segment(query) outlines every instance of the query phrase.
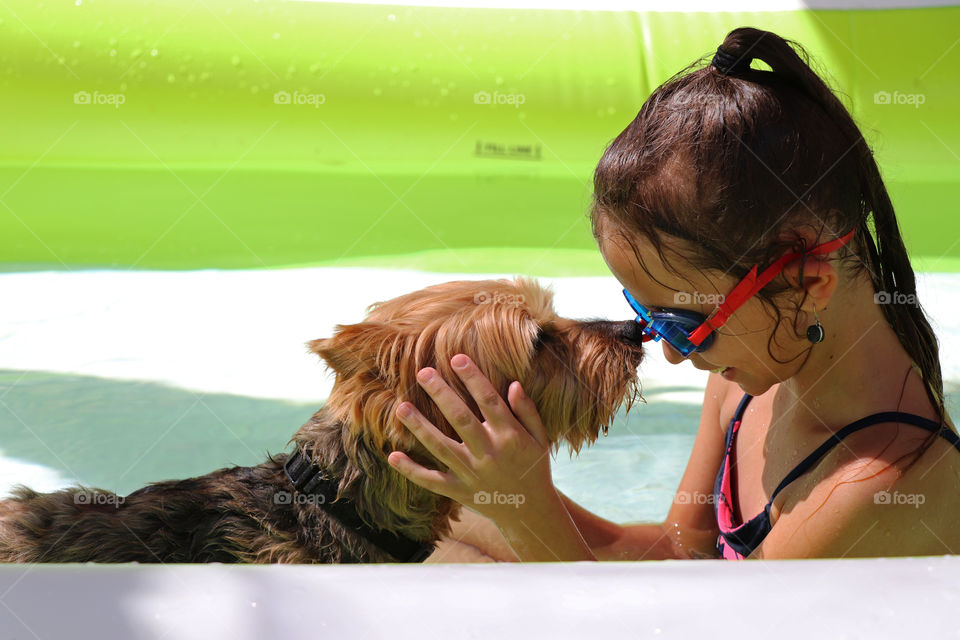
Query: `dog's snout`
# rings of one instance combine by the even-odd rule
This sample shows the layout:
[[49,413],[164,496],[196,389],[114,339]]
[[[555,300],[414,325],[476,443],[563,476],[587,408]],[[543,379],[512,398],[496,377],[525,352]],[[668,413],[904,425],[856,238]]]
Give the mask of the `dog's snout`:
[[640,324],[634,320],[629,320],[615,323],[614,334],[619,340],[634,346],[640,346],[642,343],[643,333]]
[[643,335],[640,325],[634,320],[626,321],[592,321],[585,323],[586,327],[616,341],[621,342],[630,346],[641,346]]

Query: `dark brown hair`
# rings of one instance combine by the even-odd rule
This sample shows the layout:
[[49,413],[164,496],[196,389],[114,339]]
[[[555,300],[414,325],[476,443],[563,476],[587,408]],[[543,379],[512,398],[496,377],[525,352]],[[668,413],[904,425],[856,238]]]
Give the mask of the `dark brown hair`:
[[[744,27],[731,30],[720,47],[724,53],[740,61],[728,76],[700,58],[652,92],[633,121],[607,148],[595,171],[591,218],[596,238],[612,228],[628,238],[637,234],[651,241],[666,267],[682,276],[666,257],[667,252],[700,270],[715,270],[742,278],[755,263],[763,267],[787,251],[804,249],[802,229],[813,230],[816,243],[828,241],[856,228],[855,239],[840,252],[843,267],[852,275],[868,272],[876,291],[913,304],[883,304],[883,313],[925,381],[928,395],[942,425],[945,418],[942,378],[937,339],[916,298],[915,279],[890,200],[873,153],[845,106],[811,67],[804,47],[770,32]],[[779,277],[758,294],[779,324],[783,318],[773,298],[790,287]],[[662,240],[676,237],[697,252],[674,249]],[[764,62],[770,70],[749,68],[751,58]]]

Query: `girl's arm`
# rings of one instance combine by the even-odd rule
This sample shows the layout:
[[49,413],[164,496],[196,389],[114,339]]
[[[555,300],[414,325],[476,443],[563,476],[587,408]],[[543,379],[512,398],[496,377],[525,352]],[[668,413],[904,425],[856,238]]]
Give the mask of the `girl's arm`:
[[[451,358],[451,365],[477,403],[485,421],[480,422],[456,391],[446,384],[435,369],[428,367],[418,371],[417,379],[460,437],[460,442],[443,434],[409,402],[401,402],[396,409],[398,418],[446,470],[442,471],[421,466],[402,451],[393,451],[387,460],[397,471],[416,484],[468,506],[494,520],[512,548],[521,559],[535,561],[570,561],[595,559],[569,515],[552,482],[550,470],[550,442],[534,403],[515,380],[508,389],[509,406],[471,360],[462,353]],[[506,500],[477,499],[484,494],[505,496]]]
[[[666,520],[661,523],[618,524],[605,519],[580,506],[558,491],[560,499],[583,540],[597,560],[644,560],[676,558],[716,557],[715,543],[718,534],[712,500],[713,482],[722,459],[725,425],[721,420],[721,408],[725,401],[730,383],[712,373],[708,380],[698,433],[691,456]],[[499,561],[517,561],[517,555],[494,522],[472,511],[464,510],[459,522],[453,524],[451,535],[442,541],[432,559],[437,562],[472,561],[483,558]]]

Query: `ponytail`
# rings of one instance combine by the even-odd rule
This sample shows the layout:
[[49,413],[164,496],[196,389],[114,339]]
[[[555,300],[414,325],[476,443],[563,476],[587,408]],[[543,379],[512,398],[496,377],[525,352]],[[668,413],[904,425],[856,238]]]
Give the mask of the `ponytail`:
[[[606,149],[594,173],[594,193],[591,214],[595,236],[608,223],[650,240],[666,266],[662,236],[675,237],[695,245],[699,250],[681,256],[697,269],[719,271],[741,277],[755,264],[768,264],[799,242],[797,228],[816,224],[818,233],[838,237],[854,227],[854,241],[843,250],[844,264],[854,272],[868,271],[878,302],[885,302],[882,313],[925,382],[927,393],[942,426],[947,422],[937,339],[917,299],[915,278],[890,200],[873,153],[846,107],[811,67],[804,47],[770,32],[744,27],[729,32],[709,65],[702,58],[683,69],[654,91],[631,122]],[[773,297],[787,286],[774,280],[757,295],[781,315]],[[751,68],[751,60],[762,60],[771,70]]]
[[808,54],[798,43],[784,39],[770,32],[745,27],[730,31],[719,49],[741,60],[756,58],[768,64],[773,72],[802,91],[821,107],[840,133],[850,154],[855,154],[861,198],[856,243],[861,249],[861,258],[870,274],[876,294],[894,302],[883,306],[884,314],[908,354],[920,370],[927,387],[927,393],[942,424],[945,418],[943,387],[937,339],[918,301],[915,278],[890,199],[872,151],[848,111],[833,92],[810,67]]

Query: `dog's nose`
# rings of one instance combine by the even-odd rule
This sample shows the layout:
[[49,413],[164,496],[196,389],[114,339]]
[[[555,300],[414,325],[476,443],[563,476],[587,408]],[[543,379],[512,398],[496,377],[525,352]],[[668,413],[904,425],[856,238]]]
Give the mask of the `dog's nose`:
[[615,323],[614,334],[620,341],[639,347],[642,343],[643,333],[640,324],[634,320],[629,320]]

